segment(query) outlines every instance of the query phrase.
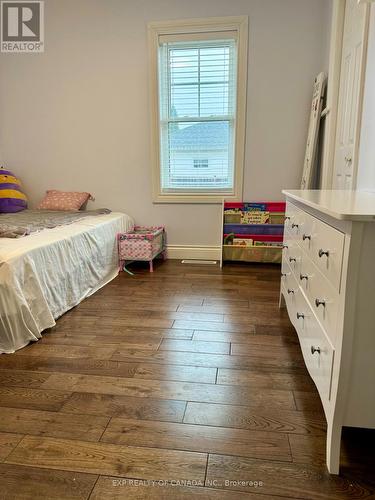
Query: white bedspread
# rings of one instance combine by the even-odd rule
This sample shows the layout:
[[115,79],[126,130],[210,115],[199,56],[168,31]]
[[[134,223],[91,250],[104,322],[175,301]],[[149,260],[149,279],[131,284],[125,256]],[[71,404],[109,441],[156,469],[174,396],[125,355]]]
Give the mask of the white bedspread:
[[118,265],[116,233],[132,229],[134,222],[129,216],[119,213],[109,214],[86,218],[73,224],[45,230],[19,239],[0,239],[0,353],[10,353],[27,345],[29,341],[40,339],[42,331],[55,325],[55,319],[112,280],[118,274]]

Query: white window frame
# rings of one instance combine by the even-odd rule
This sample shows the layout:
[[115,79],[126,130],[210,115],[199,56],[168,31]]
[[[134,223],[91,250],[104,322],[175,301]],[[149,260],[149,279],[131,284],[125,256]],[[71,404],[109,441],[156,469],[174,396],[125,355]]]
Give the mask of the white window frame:
[[[153,194],[153,203],[222,203],[223,197],[227,200],[242,201],[245,146],[247,86],[247,72],[248,62],[247,58],[248,42],[248,16],[236,16],[234,17],[221,17],[160,22],[153,22],[148,24],[149,53],[150,63],[151,126],[151,155]],[[159,98],[158,63],[159,39],[160,35],[183,35],[211,33],[227,31],[236,31],[238,48],[237,57],[237,90],[234,171],[234,182],[233,191],[224,193],[216,192],[211,193],[205,192],[201,194],[196,192],[170,193],[163,193],[161,186],[160,151],[160,131]]]

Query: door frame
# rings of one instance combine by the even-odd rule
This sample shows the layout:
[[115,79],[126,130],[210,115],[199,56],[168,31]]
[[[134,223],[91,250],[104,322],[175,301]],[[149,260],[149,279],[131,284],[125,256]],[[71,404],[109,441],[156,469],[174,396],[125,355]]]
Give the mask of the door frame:
[[[332,189],[336,143],[337,122],[338,116],[339,92],[341,72],[341,64],[343,44],[343,38],[345,18],[345,6],[346,0],[333,0],[330,45],[329,63],[326,113],[326,118],[324,138],[323,162],[321,176],[321,189]],[[358,4],[367,4],[366,19],[366,32],[365,37],[368,36],[370,5],[374,0],[358,0]],[[360,97],[359,114],[362,115],[362,109],[364,89],[362,85]],[[357,174],[357,166],[353,181],[355,187]],[[365,66],[364,64],[362,78],[363,82],[365,78]],[[366,60],[367,52],[367,46],[366,44],[364,57]],[[360,134],[360,126],[356,132]]]
[[332,11],[329,62],[327,89],[326,114],[324,139],[323,166],[321,176],[321,189],[331,189],[333,178],[333,169],[336,138],[336,129],[338,113],[339,88],[340,84],[341,66],[345,13],[345,0],[333,0]]

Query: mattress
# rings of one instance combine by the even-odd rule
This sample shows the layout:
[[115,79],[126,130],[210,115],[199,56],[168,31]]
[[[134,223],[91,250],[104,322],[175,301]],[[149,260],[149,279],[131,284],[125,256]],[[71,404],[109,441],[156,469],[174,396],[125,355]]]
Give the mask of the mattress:
[[42,331],[55,325],[56,319],[117,276],[118,272],[118,259],[116,239],[116,233],[131,230],[135,222],[128,216],[121,212],[89,217],[68,225],[44,230],[19,239],[0,239],[0,353],[11,353],[40,338]]

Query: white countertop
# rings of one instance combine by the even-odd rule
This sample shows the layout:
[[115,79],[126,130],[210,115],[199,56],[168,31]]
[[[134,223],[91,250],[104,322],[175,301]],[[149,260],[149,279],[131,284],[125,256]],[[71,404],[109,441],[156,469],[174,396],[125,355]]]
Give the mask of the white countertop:
[[282,190],[283,194],[290,198],[315,209],[330,216],[340,220],[365,221],[371,221],[375,222],[375,192],[365,191],[324,190]]

